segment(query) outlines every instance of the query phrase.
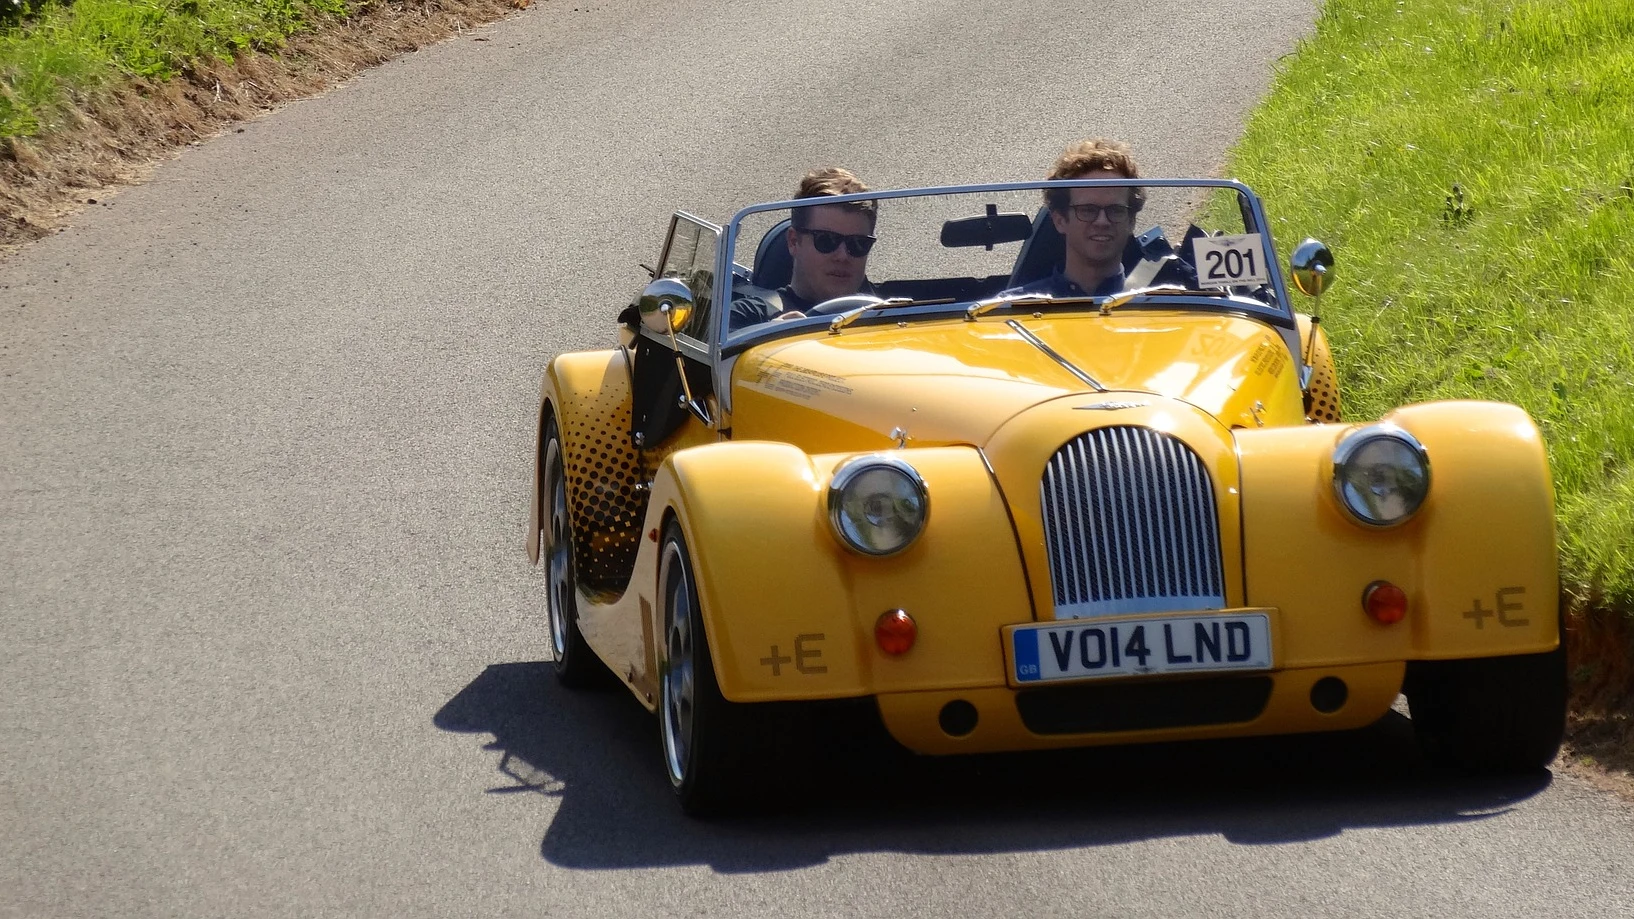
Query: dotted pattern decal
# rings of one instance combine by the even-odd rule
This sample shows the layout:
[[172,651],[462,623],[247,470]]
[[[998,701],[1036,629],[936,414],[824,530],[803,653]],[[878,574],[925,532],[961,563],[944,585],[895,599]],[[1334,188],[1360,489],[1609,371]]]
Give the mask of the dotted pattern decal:
[[634,562],[649,494],[635,486],[646,479],[638,455],[630,441],[631,408],[626,387],[600,391],[579,406],[563,429],[564,455],[576,549],[576,573],[580,584],[589,589],[622,589]]
[[[1340,397],[1334,364],[1325,333],[1318,327],[1315,331],[1315,341],[1309,343],[1313,371],[1309,382],[1310,406],[1306,419],[1312,423],[1336,423],[1340,421]],[[1311,333],[1308,326],[1302,330],[1308,337]]]

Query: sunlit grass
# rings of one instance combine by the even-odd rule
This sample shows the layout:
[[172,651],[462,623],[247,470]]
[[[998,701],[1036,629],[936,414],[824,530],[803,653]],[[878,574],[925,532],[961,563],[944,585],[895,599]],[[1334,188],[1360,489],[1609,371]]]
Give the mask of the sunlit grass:
[[1337,282],[1319,307],[1335,350],[1348,415],[1373,418],[1400,404],[1434,399],[1477,398],[1515,402],[1533,413],[1548,439],[1561,523],[1563,575],[1569,587],[1634,610],[1634,3],[1619,0],[1326,0],[1315,35],[1282,63],[1270,97],[1251,120],[1230,170],[1265,195],[1283,249],[1311,234],[1335,249]]
[[77,0],[71,5],[43,4],[30,21],[0,28],[0,138],[34,136],[54,126],[67,103],[120,77],[170,78],[195,60],[228,59],[241,50],[278,48],[286,38],[328,15],[343,15],[355,4],[349,0]]

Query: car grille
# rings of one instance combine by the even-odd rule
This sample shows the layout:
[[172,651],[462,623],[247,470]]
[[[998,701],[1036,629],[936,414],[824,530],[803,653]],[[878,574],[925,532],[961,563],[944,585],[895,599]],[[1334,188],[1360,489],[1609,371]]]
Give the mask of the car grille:
[[1048,463],[1041,486],[1046,538],[1057,619],[1124,613],[1181,611],[1220,608],[1224,606],[1223,577],[1216,502],[1208,472],[1199,457],[1180,440],[1145,427],[1111,426],[1090,431],[1065,444]]

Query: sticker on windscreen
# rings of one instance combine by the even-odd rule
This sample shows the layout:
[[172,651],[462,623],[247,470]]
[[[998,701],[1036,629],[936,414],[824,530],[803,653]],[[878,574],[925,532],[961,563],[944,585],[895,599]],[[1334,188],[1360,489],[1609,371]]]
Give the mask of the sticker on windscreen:
[[1197,269],[1200,287],[1214,287],[1258,286],[1270,283],[1261,234],[1248,234],[1201,237],[1194,240],[1194,263]]

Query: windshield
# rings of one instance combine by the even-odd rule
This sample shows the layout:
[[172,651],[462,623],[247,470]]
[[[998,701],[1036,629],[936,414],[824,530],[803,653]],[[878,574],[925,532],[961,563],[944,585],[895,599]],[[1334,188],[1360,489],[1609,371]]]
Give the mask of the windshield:
[[[1017,308],[1094,310],[1112,294],[1152,288],[1157,293],[1121,306],[1254,312],[1291,327],[1292,316],[1258,201],[1240,184],[1217,180],[1082,180],[889,192],[747,207],[731,221],[723,238],[731,250],[730,309],[712,317],[724,346],[831,325],[837,317],[863,309],[845,323],[931,319],[965,311],[976,302],[1027,297]],[[981,309],[1003,315],[1007,302]],[[1046,207],[1045,189],[1052,191],[1052,206]]]

